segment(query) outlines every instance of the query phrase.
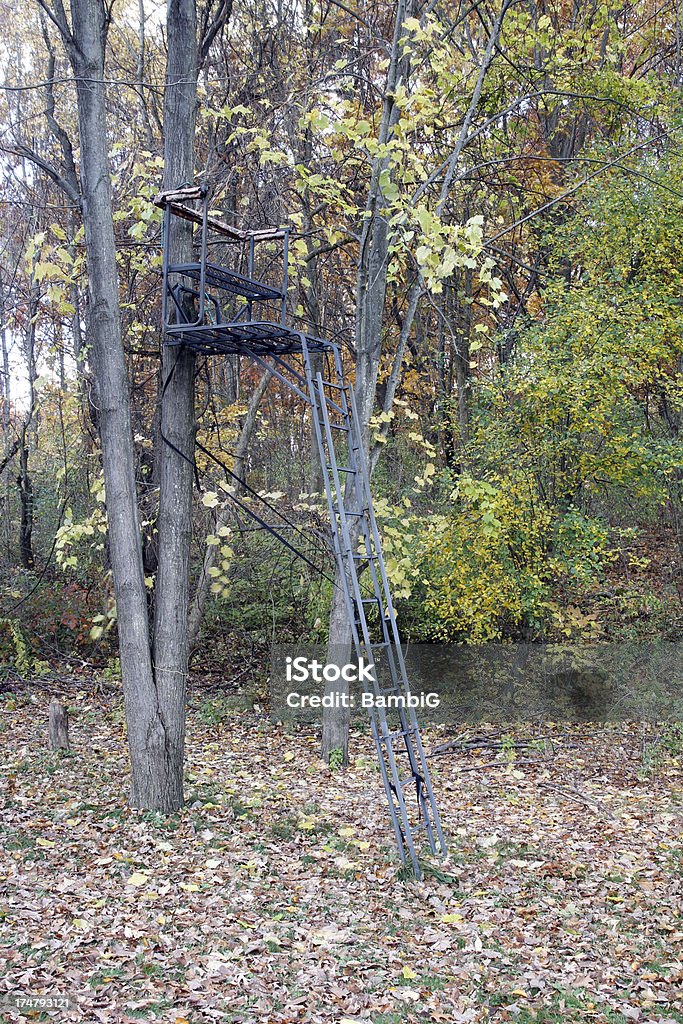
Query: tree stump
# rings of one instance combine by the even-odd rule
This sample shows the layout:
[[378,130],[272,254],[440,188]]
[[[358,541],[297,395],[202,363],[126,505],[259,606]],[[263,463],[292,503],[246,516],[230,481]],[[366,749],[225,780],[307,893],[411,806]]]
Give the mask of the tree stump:
[[69,750],[68,721],[68,715],[65,707],[58,700],[54,699],[50,702],[49,713],[49,745],[51,750]]

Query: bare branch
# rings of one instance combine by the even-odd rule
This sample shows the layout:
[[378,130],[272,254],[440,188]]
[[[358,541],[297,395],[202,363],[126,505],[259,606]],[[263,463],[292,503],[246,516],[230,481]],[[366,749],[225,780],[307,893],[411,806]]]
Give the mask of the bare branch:
[[0,147],[0,151],[8,153],[26,159],[43,170],[62,190],[75,206],[80,207],[81,199],[79,192],[73,188],[72,184],[54,167],[31,148],[22,143],[17,143],[15,147]]
[[208,55],[211,46],[215,38],[228,22],[232,12],[233,0],[219,0],[219,6],[211,24],[208,24],[212,4],[207,4],[198,50],[198,69],[202,67]]
[[62,0],[53,0],[52,5],[45,0],[36,0],[39,6],[56,27],[61,36],[70,58],[72,60],[77,51],[75,40],[69,26]]

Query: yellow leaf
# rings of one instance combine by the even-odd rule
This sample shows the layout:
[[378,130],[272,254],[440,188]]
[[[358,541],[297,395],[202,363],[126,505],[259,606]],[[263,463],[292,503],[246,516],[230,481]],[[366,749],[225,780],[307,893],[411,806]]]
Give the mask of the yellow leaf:
[[353,845],[355,845],[359,850],[363,851],[367,851],[370,847],[370,842],[366,841],[358,840],[353,840]]
[[284,753],[283,758],[285,762],[290,762],[294,759],[295,755],[292,751],[288,751]]
[[54,848],[55,844],[54,842],[39,837],[36,841],[37,845],[43,848]]
[[464,917],[458,913],[449,913],[441,917],[441,921],[448,924],[455,923],[459,923],[463,921]]
[[346,826],[339,829],[338,833],[341,837],[348,838],[352,837],[355,833],[355,828],[348,826]]
[[190,884],[181,883],[180,888],[188,892],[194,892],[199,891],[199,886],[195,883],[188,883]]
[[129,876],[126,884],[132,886],[138,887],[144,885],[148,880],[148,874],[141,872],[135,872]]
[[298,828],[304,830],[312,830],[315,825],[315,821],[312,819],[301,819],[298,823]]
[[405,965],[402,970],[402,975],[404,979],[408,980],[412,980],[417,978],[417,974],[410,968]]

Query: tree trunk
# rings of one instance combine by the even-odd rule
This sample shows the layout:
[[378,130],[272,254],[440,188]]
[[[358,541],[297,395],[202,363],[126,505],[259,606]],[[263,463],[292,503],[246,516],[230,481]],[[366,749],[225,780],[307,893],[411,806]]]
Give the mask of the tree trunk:
[[[380,177],[387,164],[387,158],[376,158],[373,163],[360,245],[356,285],[356,393],[359,416],[359,428],[365,451],[369,450],[369,424],[373,411],[381,351],[381,334],[389,251],[389,230],[386,218],[381,212],[382,200]],[[406,0],[399,0],[396,11],[392,54],[388,71],[379,141],[382,146],[386,145],[400,112],[394,101],[395,91],[400,72],[400,41],[406,16]],[[341,749],[348,758],[349,710],[333,706],[323,709],[323,723],[321,758],[329,764],[331,750]],[[352,633],[342,591],[343,579],[338,568],[335,577],[335,586],[329,623],[329,652],[342,651],[351,645]]]
[[[3,458],[0,476],[10,460],[19,448],[16,439],[12,442],[10,438],[11,414],[11,385],[7,331],[5,325],[5,299],[4,284],[0,274],[0,343],[2,359],[2,416],[3,438]],[[11,498],[10,491],[11,485],[9,473],[2,498],[3,546],[8,563],[11,553],[11,535],[10,512]]]
[[[163,748],[160,753],[157,799],[165,799],[168,810],[182,806],[185,726],[185,700],[189,653],[188,612],[195,428],[194,393],[195,356],[191,348],[166,346],[162,344],[162,389],[161,393],[159,467],[158,567],[155,595],[154,668],[159,704],[163,721]],[[193,181],[197,69],[196,19],[195,0],[167,0],[168,56],[164,116],[165,154],[163,186],[168,190]],[[192,226],[176,217],[168,242],[170,262],[188,262],[192,255]]]
[[28,470],[29,452],[28,443],[26,438],[27,426],[25,422],[22,427],[22,438],[19,448],[19,474],[17,479],[20,501],[20,516],[19,543],[21,562],[25,569],[32,570],[35,565],[32,537],[34,512],[34,496],[32,480]]
[[470,342],[472,315],[471,299],[472,295],[472,270],[467,267],[464,271],[464,294],[465,298],[460,319],[460,328],[457,332],[453,355],[455,370],[457,393],[459,433],[459,447],[461,452],[469,437],[469,382],[471,374],[470,367]]
[[117,607],[120,659],[125,702],[132,773],[131,798],[133,805],[164,807],[166,802],[156,783],[160,777],[159,764],[166,756],[165,732],[151,664],[146,594],[144,580],[134,472],[135,460],[131,427],[128,377],[122,342],[107,133],[104,76],[104,51],[108,16],[102,0],[71,0],[72,35],[58,8],[57,17],[76,80],[80,146],[80,168],[90,309],[89,319],[108,518],[109,548]]
[[[344,594],[340,587],[336,586],[333,591],[329,630],[330,638],[326,657],[327,663],[341,665],[350,662],[354,655],[352,647],[352,633],[345,602]],[[349,757],[349,743],[350,709],[346,707],[334,707],[330,709],[326,708],[323,713],[321,756],[325,762],[329,763],[332,754],[339,752],[341,766],[347,766]],[[332,691],[341,694],[349,694],[349,684],[341,677],[337,682],[327,683],[325,689],[326,694]]]
[[54,698],[49,705],[49,721],[48,726],[49,744],[50,750],[69,750],[68,715],[64,706]]

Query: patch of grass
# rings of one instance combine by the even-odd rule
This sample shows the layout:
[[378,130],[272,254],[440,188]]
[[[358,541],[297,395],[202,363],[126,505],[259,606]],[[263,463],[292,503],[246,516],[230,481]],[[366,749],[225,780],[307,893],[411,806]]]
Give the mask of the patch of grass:
[[124,975],[124,969],[113,967],[107,970],[105,969],[99,971],[92,975],[89,981],[89,986],[93,989],[97,988],[107,983],[112,980],[118,979]]
[[220,726],[235,716],[251,710],[254,702],[247,695],[237,694],[204,699],[196,710],[197,717],[202,724],[215,728]]
[[493,848],[498,857],[505,859],[538,859],[538,849],[531,846],[524,842],[515,842],[507,840],[503,840],[495,844]]
[[355,853],[356,847],[341,836],[333,835],[324,844],[323,849],[330,852],[335,852],[346,853],[350,851]]
[[449,980],[446,976],[432,975],[428,973],[424,973],[416,979],[400,979],[406,986],[416,988],[424,988],[433,991],[439,991],[445,989]]
[[411,863],[405,863],[400,866],[397,871],[395,877],[397,881],[403,882],[407,882],[415,880],[415,873]]
[[24,833],[16,832],[14,833],[10,832],[9,836],[4,842],[4,849],[7,851],[31,850],[35,848],[35,840],[30,836]]
[[666,862],[668,872],[678,877],[683,877],[683,849],[674,849],[669,854]]
[[436,864],[430,861],[424,861],[420,860],[424,879],[432,879],[438,882],[456,887],[460,887],[460,880],[455,876],[444,870]]
[[409,1011],[407,1007],[406,1007],[372,1017],[372,1024],[401,1024],[408,1019]]
[[344,751],[340,748],[331,749],[329,756],[329,766],[332,771],[336,771],[340,769],[344,766]]
[[[629,1024],[626,1017],[604,1005],[599,1005],[584,992],[558,991],[543,1007],[526,1007],[510,1011],[515,1024],[564,1024],[592,1019],[599,1019],[610,1024]],[[510,992],[499,991],[491,993],[480,993],[480,1001],[496,1009],[509,1007],[518,1002],[519,997]]]
[[316,822],[313,828],[307,832],[308,834],[316,837],[329,836],[335,833],[335,827],[332,823],[324,821]]
[[291,815],[275,823],[271,826],[271,832],[274,838],[281,839],[288,841],[292,840],[298,831],[297,826],[297,819]]
[[232,798],[228,801],[228,805],[232,810],[236,818],[255,819],[254,809],[243,803],[237,798]]
[[126,1007],[126,1011],[129,1016],[134,1019],[145,1019],[151,1016],[157,1016],[173,1006],[173,1000],[163,999],[140,1008],[131,1007],[130,1004]]
[[185,802],[187,806],[192,807],[198,804],[203,805],[207,803],[218,803],[220,794],[219,792],[220,788],[217,782],[211,781],[207,782],[195,782],[189,791]]
[[140,813],[140,820],[155,828],[167,831],[176,831],[179,827],[180,822],[177,813],[168,814],[158,811],[144,811]]

